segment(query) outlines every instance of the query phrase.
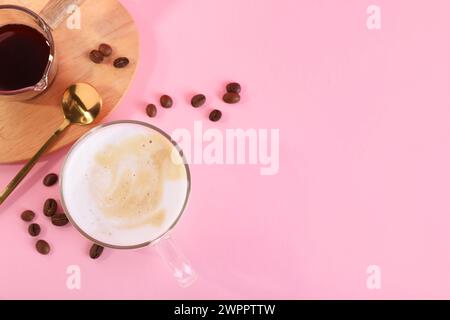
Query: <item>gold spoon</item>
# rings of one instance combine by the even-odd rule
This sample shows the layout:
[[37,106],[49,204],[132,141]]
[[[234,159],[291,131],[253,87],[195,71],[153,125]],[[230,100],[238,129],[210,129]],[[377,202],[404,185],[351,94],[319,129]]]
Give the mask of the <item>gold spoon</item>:
[[98,115],[102,106],[102,99],[94,87],[84,83],[76,83],[78,84],[71,85],[64,93],[62,100],[62,106],[65,118],[63,123],[61,125],[48,140],[20,171],[7,186],[0,196],[0,206],[20,183],[34,166],[38,160],[52,144],[56,141],[63,131],[73,124],[88,125],[92,123]]

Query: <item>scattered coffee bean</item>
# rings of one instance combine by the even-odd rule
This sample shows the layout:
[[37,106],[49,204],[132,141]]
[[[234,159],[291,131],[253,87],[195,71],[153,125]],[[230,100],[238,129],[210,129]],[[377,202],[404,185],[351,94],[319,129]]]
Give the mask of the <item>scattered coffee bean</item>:
[[153,104],[148,104],[146,108],[146,112],[148,116],[152,118],[156,116],[157,114],[157,109],[155,105]]
[[24,211],[21,215],[21,219],[24,221],[29,222],[33,220],[35,216],[35,213],[34,212],[30,210],[28,210]]
[[38,236],[40,234],[41,228],[39,224],[33,223],[34,224],[30,224],[28,228],[28,231],[31,236],[34,237]]
[[56,213],[58,205],[57,204],[56,200],[52,199],[47,199],[44,204],[43,211],[44,214],[48,217],[52,217]]
[[66,215],[62,213],[63,214],[56,214],[51,217],[52,224],[56,226],[63,226],[67,225],[69,221]]
[[107,44],[104,43],[100,45],[98,50],[104,57],[108,57],[112,54],[112,50],[113,51],[111,46]]
[[191,100],[191,105],[195,108],[201,107],[201,106],[205,104],[206,100],[206,99],[205,95],[201,94],[197,94],[199,95],[195,95]]
[[234,83],[229,83],[226,87],[227,92],[230,93],[235,93],[240,94],[241,90],[241,85],[239,83],[233,82]]
[[120,57],[116,59],[113,64],[114,64],[114,67],[118,68],[122,68],[126,67],[129,63],[129,59],[125,57]]
[[209,118],[210,120],[214,122],[216,122],[220,120],[222,116],[222,112],[219,110],[214,110],[210,113]]
[[43,184],[46,186],[52,186],[58,182],[58,175],[53,173],[49,173],[51,174],[46,175],[43,180]]
[[165,108],[171,108],[173,105],[173,101],[171,97],[167,95],[163,95],[162,97],[161,95],[160,102],[161,106]]
[[38,240],[36,243],[36,248],[39,253],[43,255],[47,255],[50,251],[50,245],[44,240]]
[[240,100],[240,95],[237,93],[231,92],[227,92],[223,97],[223,101],[229,104],[234,104],[239,102]]
[[92,259],[96,259],[100,257],[104,249],[103,247],[96,244],[93,244],[90,249],[90,250],[89,254]]
[[92,50],[89,55],[91,61],[97,64],[99,64],[103,62],[104,58],[103,54],[98,50]]

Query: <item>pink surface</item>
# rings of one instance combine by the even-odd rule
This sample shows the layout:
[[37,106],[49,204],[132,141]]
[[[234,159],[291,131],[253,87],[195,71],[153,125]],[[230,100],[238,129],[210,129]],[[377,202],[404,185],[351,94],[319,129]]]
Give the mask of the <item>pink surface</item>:
[[[40,213],[43,200],[48,196],[59,197],[57,188],[43,188],[40,182],[45,173],[60,170],[65,150],[44,159],[0,211],[0,298],[210,298],[450,298],[450,124],[450,44],[448,40],[450,1],[376,0],[382,11],[382,30],[369,31],[366,26],[366,9],[373,1],[357,0],[337,1],[327,0],[241,1],[123,0],[139,24],[142,41],[142,57],[136,81],[118,110],[107,120],[128,119],[148,120],[144,112],[146,103],[156,101],[160,93],[170,93],[176,100],[174,109],[162,111],[152,123],[170,132],[176,128],[193,128],[194,120],[205,120],[209,109],[218,106],[224,111],[224,120],[216,124],[204,121],[204,127],[231,128],[280,128],[280,172],[274,176],[261,176],[257,166],[192,165],[193,187],[189,208],[173,234],[199,274],[199,280],[189,289],[180,289],[152,248],[129,252],[106,250],[101,259],[92,262],[87,254],[89,243],[72,228],[56,229],[40,214],[37,220],[43,225],[43,235],[54,247],[49,257],[38,256],[19,216],[24,209],[32,209]],[[243,103],[227,107],[219,100],[224,86],[229,79],[244,83]],[[366,286],[366,267],[378,264],[382,272],[382,290],[369,290]],[[81,269],[81,290],[66,289],[67,265],[79,265]],[[208,106],[201,109],[190,108],[187,99],[194,92],[203,92],[209,96]],[[5,185],[20,166],[0,166],[0,184]]]

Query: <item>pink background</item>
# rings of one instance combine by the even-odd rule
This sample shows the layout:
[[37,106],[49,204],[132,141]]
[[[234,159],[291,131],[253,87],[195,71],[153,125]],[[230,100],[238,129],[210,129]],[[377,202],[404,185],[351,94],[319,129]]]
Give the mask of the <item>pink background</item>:
[[[136,81],[116,112],[107,120],[128,119],[148,120],[144,112],[146,103],[156,101],[161,93],[170,93],[176,100],[174,109],[164,110],[151,122],[169,132],[178,127],[192,129],[194,120],[204,120],[211,107],[220,107],[224,112],[224,120],[216,124],[205,121],[204,127],[233,128],[280,128],[280,172],[274,176],[261,176],[257,166],[192,166],[193,190],[189,208],[173,234],[199,273],[199,280],[189,289],[180,289],[152,248],[129,252],[106,250],[100,260],[92,261],[87,254],[89,243],[72,228],[56,229],[40,214],[37,220],[44,227],[43,236],[54,246],[51,255],[45,258],[36,253],[19,215],[26,208],[40,213],[44,198],[58,196],[58,188],[43,188],[40,181],[46,173],[59,170],[67,149],[44,159],[0,211],[0,298],[187,298],[237,298],[450,298],[450,89],[450,43],[448,39],[450,2],[446,0],[370,0],[272,0],[123,0],[137,21],[141,32],[142,56]],[[219,100],[224,86],[230,79],[244,83],[243,103],[227,107]],[[366,8],[371,4],[380,5],[382,12],[382,30],[370,32],[366,27]],[[379,264],[382,272],[382,290],[368,290],[366,286],[366,267]],[[73,264],[81,266],[81,290],[67,290],[66,285],[66,267]],[[203,92],[209,96],[208,106],[197,110],[189,107],[188,98],[193,92]],[[5,185],[20,166],[0,166],[0,184]]]

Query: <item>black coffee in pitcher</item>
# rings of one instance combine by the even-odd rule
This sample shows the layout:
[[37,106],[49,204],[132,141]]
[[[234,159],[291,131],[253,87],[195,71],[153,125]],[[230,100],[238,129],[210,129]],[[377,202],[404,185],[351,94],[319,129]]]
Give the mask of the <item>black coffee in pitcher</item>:
[[49,61],[50,51],[50,45],[47,39],[38,31],[31,27],[20,24],[9,24],[0,27],[0,91],[11,91],[34,86],[42,79]]

